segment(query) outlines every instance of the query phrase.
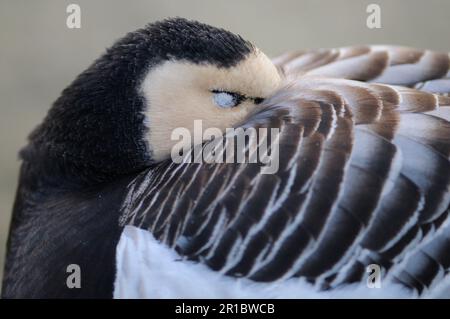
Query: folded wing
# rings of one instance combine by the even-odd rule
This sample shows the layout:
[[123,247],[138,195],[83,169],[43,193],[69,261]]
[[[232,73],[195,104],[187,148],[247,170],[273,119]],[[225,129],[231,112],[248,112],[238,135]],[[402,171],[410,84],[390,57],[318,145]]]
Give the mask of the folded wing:
[[[434,287],[450,270],[450,225],[448,219],[450,203],[450,122],[426,113],[450,106],[450,98],[411,87],[430,88],[437,77],[444,80],[448,69],[448,56],[427,51],[388,47],[359,47],[287,55],[274,61],[289,75],[285,87],[269,100],[240,127],[256,129],[257,134],[248,139],[243,149],[234,151],[249,155],[252,151],[252,142],[276,138],[258,130],[262,128],[278,128],[279,168],[274,174],[262,174],[260,163],[174,163],[168,160],[144,172],[130,183],[121,222],[149,230],[160,241],[174,248],[181,256],[204,263],[212,269],[228,275],[265,282],[294,277],[304,277],[325,290],[365,279],[367,265],[379,264],[384,272],[384,280],[401,284],[420,293]],[[235,138],[225,135],[220,141],[226,146]],[[450,91],[448,84],[439,93]],[[201,145],[205,150],[212,141]],[[294,70],[302,76],[292,76]]]

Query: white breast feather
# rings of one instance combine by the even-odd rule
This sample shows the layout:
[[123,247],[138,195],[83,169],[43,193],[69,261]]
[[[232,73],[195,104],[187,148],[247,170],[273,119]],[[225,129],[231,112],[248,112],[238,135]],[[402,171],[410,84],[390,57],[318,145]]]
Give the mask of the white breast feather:
[[[368,288],[365,283],[361,284],[352,284],[340,289],[326,292],[319,292],[315,287],[301,279],[294,278],[289,280],[266,283],[259,283],[243,278],[236,279],[212,270],[200,263],[184,260],[172,249],[162,244],[155,239],[150,232],[133,226],[126,226],[121,236],[116,253],[117,269],[114,293],[114,298],[255,298],[403,298],[414,297],[400,286],[390,284],[379,288]],[[423,297],[439,297],[444,292],[440,289],[436,289],[433,294]],[[444,286],[449,284],[450,279],[447,275]]]

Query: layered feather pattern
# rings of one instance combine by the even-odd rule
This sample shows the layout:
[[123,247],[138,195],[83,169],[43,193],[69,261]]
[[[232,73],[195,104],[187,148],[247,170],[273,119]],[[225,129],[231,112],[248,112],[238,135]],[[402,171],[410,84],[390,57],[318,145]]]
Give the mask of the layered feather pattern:
[[[129,184],[121,223],[148,229],[158,240],[174,249],[182,256],[202,263],[228,276],[243,277],[262,283],[302,276],[322,289],[332,289],[346,284],[365,280],[367,265],[378,264],[383,270],[383,281],[401,284],[419,294],[434,288],[450,271],[450,122],[429,113],[450,106],[450,84],[448,80],[449,55],[400,47],[370,46],[289,53],[273,60],[286,76],[285,85],[240,127],[279,128],[279,170],[274,174],[261,174],[260,163],[174,163],[168,160],[142,173]],[[250,138],[242,152],[248,153],[252,150]],[[224,136],[222,142],[226,145],[232,141],[232,137]],[[255,140],[274,137],[258,135]],[[210,142],[198,147],[207,148]]]

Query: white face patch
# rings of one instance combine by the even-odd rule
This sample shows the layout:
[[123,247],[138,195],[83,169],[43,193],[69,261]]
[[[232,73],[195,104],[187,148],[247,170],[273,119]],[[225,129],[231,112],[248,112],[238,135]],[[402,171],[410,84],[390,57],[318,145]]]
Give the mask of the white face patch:
[[[235,66],[228,68],[220,68],[214,65],[189,63],[184,61],[167,61],[149,71],[145,78],[141,87],[141,93],[145,98],[147,103],[145,114],[149,131],[146,138],[152,152],[153,158],[157,161],[169,158],[172,147],[179,141],[171,140],[171,135],[174,129],[185,128],[193,133],[194,121],[202,119],[203,129],[217,128],[224,132],[226,128],[231,128],[244,121],[253,110],[258,107],[256,101],[261,98],[267,98],[275,92],[281,81],[279,73],[268,57],[258,50]],[[234,106],[237,98],[240,102]]]

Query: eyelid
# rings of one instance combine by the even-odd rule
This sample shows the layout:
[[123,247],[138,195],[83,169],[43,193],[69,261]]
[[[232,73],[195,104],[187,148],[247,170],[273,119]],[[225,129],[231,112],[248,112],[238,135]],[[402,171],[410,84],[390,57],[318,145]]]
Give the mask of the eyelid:
[[233,96],[236,100],[236,105],[234,106],[237,106],[238,105],[248,98],[243,95],[235,92],[232,92],[224,90],[223,90],[214,89],[210,91],[215,94],[220,93],[225,93]]
[[247,98],[243,95],[235,92],[232,92],[224,90],[220,90],[214,89],[215,90],[211,90],[211,92],[216,94],[217,93],[226,93],[239,98],[240,99],[245,99]]
[[242,101],[246,100],[250,100],[254,102],[256,105],[261,104],[264,100],[264,98],[258,97],[249,97],[239,93],[227,91],[226,90],[214,89],[210,91],[215,94],[217,93],[226,93],[231,95],[235,97],[237,101],[237,105],[239,105]]

